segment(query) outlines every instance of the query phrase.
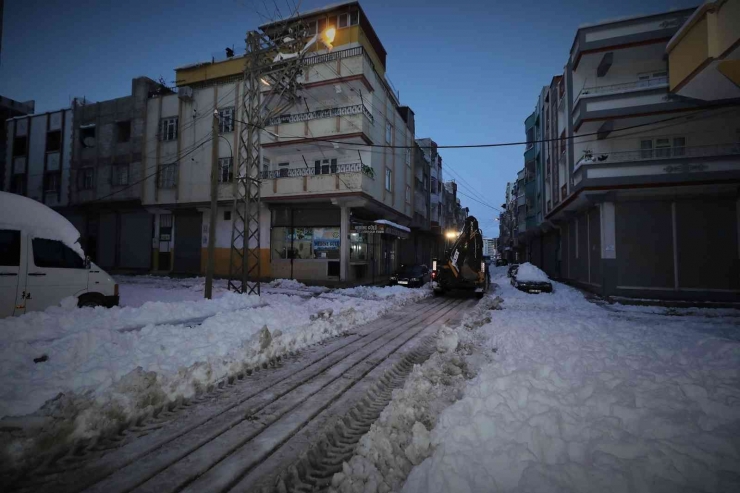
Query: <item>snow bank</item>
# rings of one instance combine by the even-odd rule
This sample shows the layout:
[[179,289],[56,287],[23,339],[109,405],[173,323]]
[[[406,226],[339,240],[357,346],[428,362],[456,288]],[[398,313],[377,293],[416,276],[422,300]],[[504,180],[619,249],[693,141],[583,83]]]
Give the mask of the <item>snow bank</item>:
[[[43,312],[33,312],[19,317],[0,319],[0,417],[10,416],[58,414],[60,406],[64,408],[77,436],[93,436],[112,424],[111,419],[123,419],[141,412],[146,406],[193,394],[198,390],[244,368],[263,364],[275,357],[339,334],[356,325],[373,320],[392,308],[424,296],[417,290],[407,290],[394,296],[371,296],[367,299],[340,295],[309,297],[267,293],[260,297],[239,295],[228,292],[213,300],[170,302],[147,301],[138,307],[90,308],[52,307]],[[383,288],[367,288],[366,294],[385,293]],[[173,286],[182,280],[171,280],[170,289],[159,290],[178,292]],[[34,359],[47,355],[47,361],[34,364]],[[155,284],[167,285],[167,280],[157,279]],[[188,294],[189,288],[179,288],[180,292]]]
[[0,210],[2,214],[0,218],[0,224],[6,226],[25,229],[32,237],[59,240],[72,249],[84,258],[84,254],[78,242],[80,235],[77,229],[65,218],[60,214],[43,204],[30,198],[15,194],[0,191]]
[[628,319],[585,301],[579,292],[558,283],[557,291],[549,297],[528,297],[499,278],[504,310],[496,312],[493,322],[480,329],[489,337],[485,345],[496,350],[494,362],[485,366],[465,390],[465,397],[445,410],[431,436],[432,455],[412,471],[402,490],[406,493],[426,492],[559,491],[740,491],[740,343],[705,333],[704,325],[732,325],[737,330],[734,320],[687,318],[656,315],[646,319]]
[[522,264],[517,268],[516,279],[517,281],[526,282],[549,282],[548,276],[541,270],[537,267],[528,262]]

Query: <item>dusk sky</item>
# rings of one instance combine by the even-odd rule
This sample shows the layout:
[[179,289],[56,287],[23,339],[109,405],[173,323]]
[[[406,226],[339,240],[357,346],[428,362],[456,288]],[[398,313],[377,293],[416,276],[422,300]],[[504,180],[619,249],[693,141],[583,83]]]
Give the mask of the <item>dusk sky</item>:
[[[626,0],[603,2],[581,0],[568,2],[568,6],[537,0],[526,2],[410,0],[362,0],[362,5],[388,53],[388,76],[400,92],[401,102],[415,110],[417,138],[432,137],[439,145],[491,143],[524,140],[524,119],[532,112],[540,88],[562,71],[578,25],[614,18],[696,6],[697,0]],[[83,96],[94,102],[130,94],[131,78],[142,75],[173,81],[175,66],[206,60],[230,45],[243,46],[246,31],[265,21],[258,13],[272,17],[273,1],[249,0],[169,1],[5,0],[0,67],[0,94],[19,101],[35,100],[37,113],[69,106],[72,96]],[[445,179],[456,179],[462,192],[498,208],[503,203],[505,186],[523,166],[523,146],[488,149],[441,150]],[[497,212],[462,195],[461,200],[479,220],[485,236],[498,236]],[[316,8],[333,2],[322,0],[304,0],[301,10]],[[279,0],[276,5],[285,13],[294,0]]]

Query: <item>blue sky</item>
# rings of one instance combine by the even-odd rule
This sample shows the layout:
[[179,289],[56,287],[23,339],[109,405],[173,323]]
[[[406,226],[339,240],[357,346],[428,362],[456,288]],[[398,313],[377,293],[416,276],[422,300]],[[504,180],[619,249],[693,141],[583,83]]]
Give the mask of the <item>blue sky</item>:
[[[388,75],[400,93],[401,101],[415,110],[417,137],[431,137],[439,144],[468,144],[524,140],[523,120],[532,112],[540,88],[561,72],[578,25],[622,16],[653,13],[698,5],[698,0],[669,0],[571,1],[564,7],[559,2],[534,0],[513,3],[488,0],[461,2],[434,0],[360,0],[363,7],[388,53]],[[264,5],[275,8],[272,0],[113,1],[101,0],[5,0],[2,52],[0,63],[0,94],[21,101],[35,99],[38,112],[69,106],[70,96],[85,96],[94,101],[129,95],[132,78],[141,75],[173,81],[174,67],[206,59],[230,45],[242,46],[246,30],[258,26],[266,12]],[[491,205],[501,206],[506,185],[523,166],[523,147],[486,149],[442,150],[445,177],[458,180],[461,192],[472,196],[471,188]],[[494,210],[461,196],[462,202],[478,218],[486,236],[498,236]],[[332,0],[303,0],[301,10],[323,6]],[[276,0],[283,13],[294,0]]]

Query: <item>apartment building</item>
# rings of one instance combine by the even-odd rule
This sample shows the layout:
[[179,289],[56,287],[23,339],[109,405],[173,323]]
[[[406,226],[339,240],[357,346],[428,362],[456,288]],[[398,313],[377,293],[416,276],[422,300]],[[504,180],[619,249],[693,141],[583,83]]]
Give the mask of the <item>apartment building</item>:
[[146,77],[138,77],[131,81],[131,94],[106,101],[90,102],[82,98],[74,98],[73,107],[71,178],[69,184],[69,205],[61,211],[80,231],[82,245],[94,261],[103,268],[122,271],[149,271],[152,263],[150,237],[154,216],[142,206],[143,185],[151,171],[146,168],[144,151],[146,130],[147,101],[154,95],[171,92],[161,84]]
[[[300,104],[273,118],[262,133],[261,212],[260,270],[263,276],[314,281],[373,282],[397,269],[403,248],[413,248],[411,227],[426,228],[426,201],[422,199],[426,169],[414,156],[414,112],[401,104],[386,75],[386,51],[359,3],[355,0],[312,11],[301,16],[317,32],[331,25],[337,29],[331,52],[316,44],[306,56],[300,82]],[[148,102],[145,168],[155,168],[158,178],[143,183],[144,204],[155,215],[152,244],[155,270],[200,273],[205,267],[210,205],[209,181],[213,141],[219,161],[219,208],[216,229],[216,274],[229,274],[234,168],[244,116],[242,102],[244,58],[237,56],[176,68],[177,93],[151,97]],[[212,136],[213,109],[219,113],[218,136]],[[270,23],[259,27],[269,32]]]
[[[0,96],[0,191],[8,189],[5,186],[5,176],[6,163],[11,160],[8,154],[9,130],[7,126],[7,121],[12,118],[26,115],[33,114],[35,109],[35,101],[18,102],[6,97]],[[1,12],[0,14],[0,22],[1,20]]]
[[582,27],[577,32],[562,76],[554,77],[538,96],[535,112],[524,122],[528,138],[531,130],[533,140],[558,139],[539,148],[535,144],[525,152],[525,227],[519,222],[519,241],[524,258],[540,266],[549,274],[603,294],[651,298],[733,300],[740,294],[740,261],[738,257],[738,184],[740,180],[740,114],[737,81],[732,79],[738,56],[738,0],[711,2],[697,9],[681,10]]
[[4,190],[33,198],[51,207],[57,208],[67,206],[69,199],[69,184],[71,172],[72,138],[72,129],[73,113],[70,108],[56,111],[12,117],[6,121],[6,136],[5,143],[6,165],[3,176]]
[[90,102],[82,98],[74,98],[70,108],[38,114],[13,118],[7,121],[7,165],[4,177],[6,190],[30,197],[54,208],[72,222],[81,234],[80,242],[88,255],[101,267],[114,270],[149,271],[151,267],[151,235],[153,216],[142,205],[142,183],[146,181],[147,171],[143,166],[143,153],[147,104],[151,96],[169,91],[160,84],[145,77],[133,78],[131,95],[102,102]]

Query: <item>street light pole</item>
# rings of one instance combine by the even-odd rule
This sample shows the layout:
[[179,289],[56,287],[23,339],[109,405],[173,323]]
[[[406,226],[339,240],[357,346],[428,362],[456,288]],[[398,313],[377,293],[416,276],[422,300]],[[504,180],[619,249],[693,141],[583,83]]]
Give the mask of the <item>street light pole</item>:
[[215,265],[215,245],[217,216],[218,188],[218,175],[219,171],[218,166],[218,148],[219,144],[218,135],[219,128],[218,110],[214,109],[212,128],[211,184],[210,193],[211,198],[210,211],[209,240],[208,238],[206,276],[204,297],[207,299],[212,299],[212,288]]

